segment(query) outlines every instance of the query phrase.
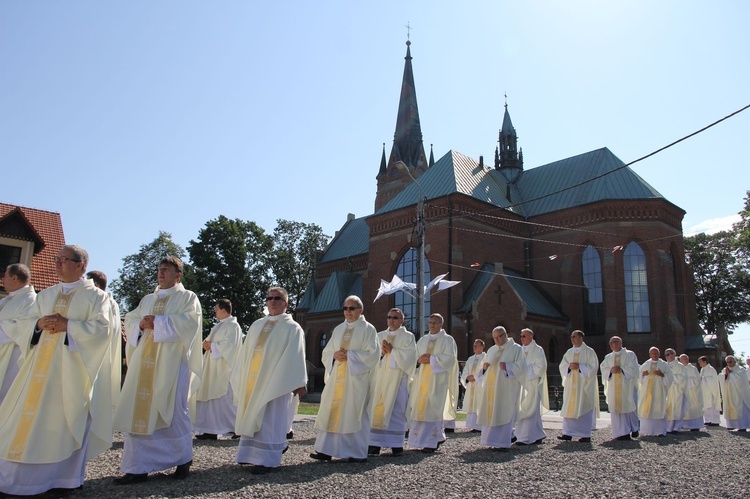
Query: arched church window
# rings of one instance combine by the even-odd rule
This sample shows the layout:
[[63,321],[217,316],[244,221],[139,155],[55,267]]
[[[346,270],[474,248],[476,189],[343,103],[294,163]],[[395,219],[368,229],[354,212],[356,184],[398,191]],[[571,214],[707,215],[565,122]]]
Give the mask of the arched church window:
[[584,287],[583,294],[583,311],[584,323],[583,327],[584,331],[587,335],[600,335],[605,333],[605,320],[603,294],[601,260],[597,251],[592,245],[588,245],[585,249],[582,256],[582,278]]
[[[400,291],[395,294],[395,307],[399,308],[405,313],[405,327],[410,331],[414,332],[416,336],[421,336],[424,332],[417,332],[417,306],[416,293],[410,290],[410,294]],[[417,249],[412,247],[404,255],[400,261],[397,268],[397,274],[404,282],[417,284]],[[425,305],[424,310],[425,316],[423,324],[426,329],[430,312],[430,298],[429,294],[425,296]],[[424,279],[425,285],[431,281],[429,263],[425,258],[424,263]]]
[[645,254],[639,245],[633,241],[625,248],[623,259],[627,328],[628,333],[650,333],[650,317],[646,260]]

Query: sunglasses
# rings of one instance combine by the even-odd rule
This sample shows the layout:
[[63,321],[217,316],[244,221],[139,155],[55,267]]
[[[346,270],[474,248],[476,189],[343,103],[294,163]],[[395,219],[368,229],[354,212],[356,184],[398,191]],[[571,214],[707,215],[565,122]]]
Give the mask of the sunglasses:
[[387,319],[390,320],[399,320],[402,318],[398,316],[387,316]]
[[266,301],[284,301],[284,298],[280,296],[267,296],[266,299]]
[[341,310],[346,311],[352,311],[362,308],[360,307],[349,307],[345,306],[341,308],[343,309]]

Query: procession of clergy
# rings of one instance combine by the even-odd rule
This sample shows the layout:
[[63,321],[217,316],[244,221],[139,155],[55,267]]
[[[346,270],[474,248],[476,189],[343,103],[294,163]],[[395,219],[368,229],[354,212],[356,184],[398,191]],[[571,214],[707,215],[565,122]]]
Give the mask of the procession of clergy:
[[[202,311],[197,296],[181,284],[182,262],[174,257],[164,257],[157,268],[158,287],[125,316],[123,333],[117,304],[106,292],[106,276],[97,270],[87,273],[88,255],[81,246],[65,245],[54,260],[60,283],[35,294],[29,269],[20,263],[7,266],[2,283],[9,295],[0,302],[0,493],[29,496],[49,491],[64,494],[83,486],[86,462],[110,448],[114,429],[123,433],[122,476],[114,479],[115,486],[147,481],[149,473],[174,468],[173,479],[189,477],[194,436],[214,440],[219,433],[239,438],[236,461],[258,475],[280,466],[298,401],[307,391],[304,331],[287,312],[288,296],[284,288],[270,287],[266,297],[268,315],[252,323],[244,340],[228,299],[218,300],[214,310],[218,322],[202,341]],[[343,304],[344,321],[335,328],[322,354],[325,384],[315,425],[318,433],[311,458],[324,462],[337,458],[359,463],[389,447],[392,456],[402,455],[405,446],[434,454],[455,426],[459,378],[465,389],[466,428],[481,435],[480,444],[496,450],[543,443],[542,410],[547,407],[546,356],[528,328],[521,331],[519,345],[502,326],[491,331],[494,344],[485,353],[483,340],[475,340],[473,353],[459,377],[456,342],[444,329],[440,314],[429,316],[429,333],[418,340],[404,328],[404,313],[395,307],[387,313],[387,328],[379,333],[365,318],[361,298],[350,295]],[[667,348],[664,361],[654,346],[642,365],[615,335],[609,341],[612,350],[600,365],[594,350],[585,344],[583,331],[571,333],[572,346],[559,365],[564,387],[562,440],[590,441],[599,407],[597,374],[600,370],[616,440],[627,440],[643,435],[662,435],[718,424],[722,408],[728,428],[744,432],[750,425],[750,389],[747,374],[730,355],[720,374],[701,356],[699,373],[686,356]],[[121,331],[126,340],[127,375],[121,385]]]

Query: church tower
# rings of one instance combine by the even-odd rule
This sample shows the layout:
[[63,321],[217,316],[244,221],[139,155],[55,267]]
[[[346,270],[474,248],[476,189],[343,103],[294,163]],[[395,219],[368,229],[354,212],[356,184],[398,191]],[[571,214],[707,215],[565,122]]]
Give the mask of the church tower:
[[393,145],[388,161],[385,160],[385,145],[384,147],[377,179],[377,190],[375,202],[375,211],[377,211],[406,187],[411,181],[407,174],[398,169],[397,163],[402,162],[408,167],[414,177],[418,178],[428,167],[422,137],[412,66],[410,50],[411,41],[406,40],[407,47],[404,70]]
[[495,168],[501,171],[507,180],[511,183],[515,183],[520,177],[523,171],[523,159],[522,148],[520,151],[517,146],[517,136],[516,131],[512,124],[508,109],[507,100],[506,102],[502,127],[499,132],[498,146],[495,151]]

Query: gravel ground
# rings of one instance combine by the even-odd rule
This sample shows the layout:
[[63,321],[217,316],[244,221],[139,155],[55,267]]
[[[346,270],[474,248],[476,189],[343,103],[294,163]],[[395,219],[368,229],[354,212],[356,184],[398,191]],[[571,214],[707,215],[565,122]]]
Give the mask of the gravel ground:
[[316,432],[311,421],[294,423],[295,435],[279,469],[266,475],[255,476],[234,462],[236,440],[194,441],[194,463],[189,477],[182,481],[174,480],[166,474],[153,474],[146,483],[116,487],[111,482],[118,474],[123,441],[118,437],[114,448],[88,463],[85,488],[71,497],[343,497],[483,497],[512,494],[519,497],[736,497],[745,496],[750,486],[750,433],[731,433],[721,427],[659,438],[646,437],[630,442],[613,441],[609,427],[595,430],[591,444],[558,441],[555,437],[562,433],[557,429],[547,429],[548,438],[542,445],[514,447],[508,452],[491,451],[479,445],[479,436],[459,428],[436,453],[431,455],[407,449],[401,457],[391,457],[388,450],[364,463],[351,464],[343,461],[319,462],[309,459]]

